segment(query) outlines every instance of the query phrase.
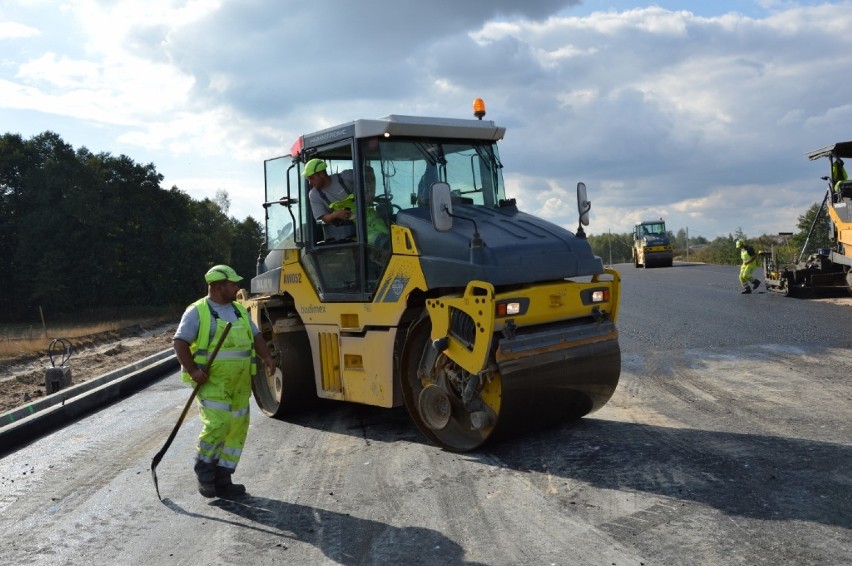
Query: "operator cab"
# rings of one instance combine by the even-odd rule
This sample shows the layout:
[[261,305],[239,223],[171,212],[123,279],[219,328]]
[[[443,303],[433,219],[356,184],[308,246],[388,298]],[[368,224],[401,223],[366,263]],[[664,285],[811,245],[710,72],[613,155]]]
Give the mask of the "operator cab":
[[666,235],[665,223],[662,220],[658,222],[637,222],[634,229],[634,239],[639,240],[650,236],[652,238],[664,236]]
[[[302,137],[289,155],[265,161],[268,250],[299,248],[304,250],[301,261],[323,301],[372,301],[391,256],[391,226],[399,222],[414,224],[429,217],[429,191],[434,182],[450,184],[453,203],[500,207],[506,203],[500,162],[496,141],[502,137],[502,129],[489,122],[449,121],[454,130],[471,131],[468,138],[448,139],[446,121],[440,123],[424,118],[390,116],[381,120],[362,120]],[[301,174],[307,161],[316,158],[324,160],[327,174],[342,182],[350,196],[347,200],[327,204],[333,210],[342,207],[350,210],[352,220],[329,225],[317,220],[308,197],[311,186]],[[395,123],[405,121],[405,135],[393,135]]]
[[808,153],[807,157],[813,161],[824,157],[828,158],[828,165],[829,175],[822,177],[823,180],[828,182],[832,203],[837,203],[847,199],[852,200],[852,181],[846,179],[847,175],[844,160],[852,159],[852,141],[846,141],[833,144]]
[[[845,224],[852,223],[852,180],[844,179],[848,173],[845,167],[844,160],[852,163],[852,141],[846,141],[836,143],[813,151],[806,154],[810,161],[816,160],[824,157],[828,159],[828,175],[821,178],[828,183],[827,198],[839,221]],[[830,223],[830,229],[832,233],[832,238],[836,238],[838,234],[834,234],[835,226]]]

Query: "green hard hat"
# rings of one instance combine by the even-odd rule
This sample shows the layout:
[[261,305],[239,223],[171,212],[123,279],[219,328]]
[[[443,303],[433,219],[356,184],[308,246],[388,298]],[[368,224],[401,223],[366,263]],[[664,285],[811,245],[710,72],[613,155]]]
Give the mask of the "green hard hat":
[[227,280],[233,282],[240,282],[243,278],[236,273],[232,268],[226,265],[216,265],[209,270],[205,275],[205,281],[209,284],[218,281]]
[[738,248],[742,247],[744,244],[745,243],[741,240],[736,240],[735,245]]
[[323,159],[315,158],[310,160],[306,163],[305,168],[302,174],[304,177],[308,177],[316,173],[321,172],[326,170],[327,166]]

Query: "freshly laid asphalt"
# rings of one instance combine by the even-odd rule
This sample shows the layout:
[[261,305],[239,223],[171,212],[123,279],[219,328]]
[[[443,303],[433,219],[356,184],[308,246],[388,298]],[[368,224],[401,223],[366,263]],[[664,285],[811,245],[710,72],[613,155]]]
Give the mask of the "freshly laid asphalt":
[[167,349],[130,365],[82,383],[68,387],[24,406],[7,412],[0,415],[0,458],[5,455],[49,432],[56,430],[105,405],[123,398],[161,378],[177,368],[179,364],[172,349]]

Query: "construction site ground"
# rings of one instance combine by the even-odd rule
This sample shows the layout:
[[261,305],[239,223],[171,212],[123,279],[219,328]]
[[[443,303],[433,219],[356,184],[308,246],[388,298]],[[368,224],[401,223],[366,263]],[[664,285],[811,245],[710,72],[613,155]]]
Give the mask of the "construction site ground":
[[[173,370],[126,398],[32,440],[0,460],[0,554],[8,563],[50,565],[159,563],[166,564],[435,564],[504,565],[529,564],[645,566],[662,565],[847,564],[852,553],[852,364],[848,298],[792,299],[766,293],[739,294],[736,267],[676,263],[673,268],[638,270],[631,265],[616,266],[623,281],[619,327],[622,362],[621,382],[609,404],[584,419],[488,444],[464,455],[439,449],[418,433],[403,407],[388,409],[330,401],[281,420],[266,418],[252,402],[250,432],[234,481],[246,484],[249,495],[234,501],[199,495],[193,469],[201,423],[196,406],[190,410],[156,471],[156,489],[151,462],[175,427],[191,393]],[[161,333],[162,346],[169,347],[171,329]]]
[[[177,323],[143,322],[117,331],[103,332],[94,335],[68,340],[71,344],[71,355],[66,364],[70,371],[72,385],[87,381],[137,362],[149,356],[170,348]],[[45,375],[48,368],[61,366],[63,350],[54,351],[53,361],[47,352],[0,360],[0,414],[41,398],[47,394]]]

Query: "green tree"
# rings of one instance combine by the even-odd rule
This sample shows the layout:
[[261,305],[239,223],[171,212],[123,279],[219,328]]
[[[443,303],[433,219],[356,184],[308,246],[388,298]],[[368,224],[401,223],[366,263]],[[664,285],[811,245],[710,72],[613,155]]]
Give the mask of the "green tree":
[[680,228],[676,233],[672,241],[674,248],[679,251],[685,250],[687,246],[687,234],[685,228]]
[[242,276],[249,280],[256,272],[259,252],[264,236],[264,228],[254,218],[248,217],[241,222],[232,217],[231,222],[232,228],[231,251],[231,266]]
[[739,236],[735,237],[731,235],[724,237],[717,237],[712,241],[708,242],[699,250],[690,253],[690,259],[693,261],[716,264],[726,265],[731,265],[740,263],[739,251],[735,248],[735,240],[741,238],[746,238],[740,229],[738,231]]
[[218,189],[215,194],[214,201],[223,213],[223,214],[227,215],[229,211],[231,202],[230,197],[227,191],[222,189]]
[[0,138],[0,220],[0,277],[0,289],[10,290],[15,288],[15,281],[16,265],[14,259],[18,243],[17,227],[22,189],[22,176],[27,167],[27,159],[25,143],[20,135],[6,134]]
[[45,132],[27,140],[11,133],[0,137],[0,257],[0,281],[7,292],[0,296],[0,306],[5,318],[12,321],[32,316],[40,306],[54,319],[59,315],[114,308],[183,305],[206,292],[202,274],[213,264],[237,262],[235,267],[247,277],[253,275],[262,229],[251,217],[241,222],[226,216],[230,201],[225,191],[217,192],[217,200],[194,201],[176,187],[165,191],[159,186],[163,179],[153,164],[141,165],[125,155],[93,154],[84,147],[76,151],[54,132]]
[[632,261],[631,251],[632,243],[632,234],[616,234],[608,233],[600,235],[592,235],[588,236],[588,240],[592,248],[593,253],[601,257],[605,264],[613,264],[624,263]]
[[[54,132],[46,132],[31,139],[23,148],[24,159],[18,180],[15,208],[12,212],[16,242],[13,254],[13,288],[27,291],[28,300],[35,306],[41,305],[52,310],[62,309],[76,302],[71,274],[80,266],[73,263],[75,249],[74,222],[66,215],[72,204],[75,183],[79,182],[81,170],[72,147],[64,142]],[[12,305],[12,310],[17,310],[20,305]]]
[[[821,211],[819,203],[813,203],[804,214],[798,217],[797,227],[799,231],[791,238],[791,243],[797,251],[797,258],[807,241],[807,246],[804,252],[804,258],[819,249],[832,247],[833,243],[830,234],[830,221],[827,210],[823,207]],[[807,237],[813,226],[813,232]]]

